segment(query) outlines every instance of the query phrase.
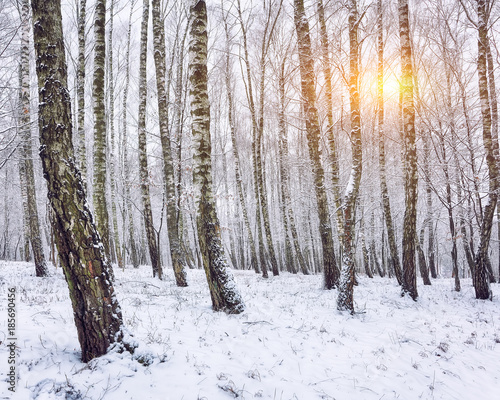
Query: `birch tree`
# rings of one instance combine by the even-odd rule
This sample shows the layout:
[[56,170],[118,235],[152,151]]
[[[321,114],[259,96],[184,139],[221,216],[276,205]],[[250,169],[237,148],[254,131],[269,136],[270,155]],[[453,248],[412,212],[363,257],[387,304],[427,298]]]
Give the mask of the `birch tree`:
[[166,65],[165,30],[160,8],[160,0],[152,0],[152,12],[154,55],[156,78],[160,135],[163,159],[163,169],[165,190],[166,206],[167,224],[170,253],[174,271],[176,282],[178,286],[187,286],[187,279],[185,269],[185,260],[183,256],[179,235],[177,220],[177,215],[178,211],[176,206],[175,181],[171,142],[168,121],[169,123],[167,92],[168,90],[165,77]]
[[329,43],[324,12],[323,0],[317,0],[318,17],[320,28],[320,36],[322,55],[322,66],[325,83],[325,94],[327,106],[327,139],[329,143],[332,185],[335,205],[337,228],[340,237],[343,235],[343,229],[342,198],[340,191],[339,176],[338,146],[337,141],[334,131],[333,108],[333,96],[331,62],[330,58]]
[[41,145],[40,153],[44,174],[48,187],[48,198],[54,213],[54,227],[59,257],[69,289],[75,323],[82,352],[82,362],[88,362],[93,358],[105,354],[112,346],[133,351],[133,347],[125,341],[121,310],[111,283],[111,267],[87,204],[81,176],[76,166],[72,141],[71,101],[67,85],[67,70],[63,38],[61,7],[60,0],[31,0],[39,100],[38,121]]
[[147,44],[149,11],[149,0],[143,0],[143,10],[141,26],[140,53],[139,76],[139,101],[138,126],[139,173],[144,223],[146,235],[150,258],[152,264],[153,276],[157,275],[160,279],[162,275],[162,269],[157,240],[156,233],[154,228],[149,186],[149,173],[147,153],[146,120],[147,92]]
[[49,275],[44,254],[37,207],[32,147],[30,112],[30,78],[29,55],[29,4],[28,0],[22,0],[21,7],[21,47],[20,80],[21,86],[19,95],[20,107],[20,116],[19,120],[20,124],[21,148],[21,169],[20,173],[24,178],[24,183],[26,195],[27,216],[29,241],[30,241],[34,259],[36,276],[41,277]]
[[252,122],[252,158],[254,189],[254,194],[256,209],[257,238],[260,267],[264,278],[268,278],[267,260],[264,243],[262,227],[262,222],[263,218],[259,180],[259,165],[261,161],[259,157],[260,151],[257,153],[257,141],[258,129],[257,114],[253,91],[253,83],[250,66],[247,37],[247,27],[244,21],[240,0],[237,0],[237,10],[242,34],[243,48],[243,60],[245,64],[245,74],[244,78],[246,95]]
[[400,260],[396,243],[393,220],[387,183],[385,142],[384,123],[384,92],[383,88],[384,82],[384,58],[383,15],[382,0],[377,0],[377,43],[378,57],[377,80],[377,121],[379,144],[379,168],[382,202],[384,219],[386,224],[391,266],[388,270],[393,270],[399,284],[403,285],[403,280],[400,263]]
[[97,0],[94,15],[94,34],[95,38],[94,61],[93,86],[94,126],[94,157],[93,200],[97,227],[99,231],[104,247],[106,254],[110,255],[110,243],[109,218],[107,206],[106,191],[107,174],[106,139],[105,102],[105,57],[106,53],[105,38],[106,0]]
[[116,173],[115,162],[116,158],[115,151],[115,132],[114,123],[115,115],[114,110],[115,100],[113,66],[113,34],[114,12],[114,6],[115,0],[111,0],[110,11],[108,37],[108,45],[109,49],[108,54],[108,75],[109,113],[109,126],[111,147],[109,155],[109,159],[111,203],[111,212],[113,231],[114,250],[119,268],[124,268],[124,262],[120,243],[119,234],[117,213],[116,200]]
[[355,234],[355,214],[356,204],[362,172],[362,153],[361,130],[360,102],[359,85],[359,52],[358,29],[360,21],[357,9],[357,0],[350,0],[348,5],[349,9],[349,15],[348,19],[349,29],[350,57],[349,84],[350,108],[350,118],[351,128],[350,132],[352,152],[352,165],[349,180],[345,190],[342,208],[343,212],[344,231],[342,237],[342,245],[343,249],[342,260],[342,265],[337,302],[337,309],[341,311],[347,311],[354,313],[353,291],[355,280],[354,252]]
[[228,119],[231,138],[232,148],[237,189],[240,206],[242,211],[242,215],[247,235],[250,248],[250,262],[256,273],[260,272],[257,256],[254,238],[251,228],[249,219],[247,206],[245,200],[242,178],[240,170],[240,158],[236,138],[236,127],[234,119],[234,108],[233,89],[231,85],[231,65],[230,50],[231,46],[230,39],[230,32],[228,24],[227,17],[224,12],[223,19],[226,38],[226,49],[225,80],[228,109]]
[[[122,138],[124,173],[124,201],[128,225],[128,231],[131,259],[134,269],[139,266],[136,241],[134,235],[135,230],[130,190],[131,182],[131,169],[128,160],[128,137],[127,110],[128,90],[130,82],[130,48],[132,25],[132,17],[135,1],[133,0],[131,4],[129,19],[129,25],[127,35],[127,45],[125,65],[125,84],[123,92],[122,119]],[[147,91],[146,82],[146,78],[144,78],[139,86],[139,90]],[[146,72],[145,65],[140,64],[140,72]],[[138,100],[143,101],[140,95]],[[146,99],[147,94],[142,96]],[[141,57],[139,62],[143,63]],[[147,172],[147,164],[146,169]]]
[[189,53],[189,90],[192,122],[191,127],[194,149],[194,168],[193,179],[197,212],[196,222],[203,266],[205,271],[212,301],[212,308],[216,311],[224,311],[230,314],[237,314],[244,311],[245,306],[238,290],[224,254],[220,233],[220,227],[215,206],[212,189],[210,118],[210,109],[207,86],[208,81],[207,62],[207,14],[205,0],[195,0],[190,10],[191,19]]
[[498,194],[498,180],[499,176],[498,165],[498,142],[492,141],[492,126],[491,107],[489,98],[487,68],[487,52],[486,48],[488,39],[488,27],[487,0],[477,0],[477,8],[478,52],[477,65],[479,85],[479,93],[481,108],[483,145],[485,149],[489,180],[489,186],[488,201],[484,208],[482,221],[480,229],[480,241],[474,260],[473,283],[477,299],[486,299],[491,298],[490,282],[488,274],[488,250],[493,220]]
[[78,148],[78,165],[80,169],[85,190],[87,191],[87,167],[86,144],[85,117],[85,88],[86,66],[85,58],[86,40],[86,0],[79,0],[78,19],[78,53],[77,76],[77,124],[79,145]]
[[402,116],[404,149],[405,197],[405,207],[403,231],[403,281],[402,292],[409,295],[415,301],[418,297],[416,282],[416,271],[415,256],[417,235],[416,226],[418,177],[417,172],[417,158],[415,120],[415,111],[413,95],[413,77],[412,54],[409,24],[408,0],[398,0],[401,55],[401,72]]
[[324,170],[321,164],[321,153],[319,142],[321,134],[318,113],[316,106],[316,101],[314,67],[314,60],[312,54],[308,20],[306,18],[303,0],[294,0],[294,18],[298,44],[301,84],[301,89],[309,153],[313,170],[314,186],[318,210],[319,225],[323,255],[324,284],[326,289],[331,289],[337,286],[340,274],[335,259],[332,229],[325,187]]

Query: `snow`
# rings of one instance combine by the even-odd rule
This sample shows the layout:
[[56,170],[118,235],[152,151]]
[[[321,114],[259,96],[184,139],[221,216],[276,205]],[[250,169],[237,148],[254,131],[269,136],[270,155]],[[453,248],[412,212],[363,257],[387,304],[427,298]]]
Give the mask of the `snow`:
[[52,278],[35,278],[33,264],[0,262],[0,339],[0,398],[8,398],[6,373],[8,349],[6,345],[7,290],[14,285],[17,289],[17,334],[19,379],[15,399],[208,399],[212,400],[237,398],[246,399],[468,399],[496,399],[500,388],[500,331],[499,300],[476,301],[470,280],[462,280],[463,292],[455,293],[452,279],[433,280],[433,287],[419,285],[420,298],[417,302],[399,296],[400,290],[395,282],[388,279],[359,277],[359,286],[355,287],[356,316],[336,312],[337,290],[322,290],[322,277],[283,274],[266,280],[251,271],[233,271],[247,310],[238,316],[212,312],[208,289],[203,270],[187,270],[190,287],[176,288],[172,271],[167,281],[150,278],[150,267],[115,269],[115,287],[127,329],[139,346],[134,354],[111,352],[86,364],[79,361],[80,354],[67,287],[60,269],[51,268]]

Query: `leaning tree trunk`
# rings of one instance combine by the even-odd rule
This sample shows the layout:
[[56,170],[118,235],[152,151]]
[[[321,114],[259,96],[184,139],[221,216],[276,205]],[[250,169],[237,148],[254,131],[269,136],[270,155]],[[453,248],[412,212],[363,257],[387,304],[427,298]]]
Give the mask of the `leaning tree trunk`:
[[165,45],[164,22],[161,13],[160,0],[152,0],[152,14],[154,45],[154,56],[156,75],[160,135],[163,157],[163,167],[166,201],[166,206],[167,224],[170,253],[174,271],[177,286],[183,287],[187,286],[187,279],[185,269],[185,262],[179,237],[177,218],[174,169],[168,121],[169,121],[168,112],[167,92],[165,76],[166,67],[165,54]]
[[41,277],[49,275],[44,255],[37,207],[34,172],[32,146],[30,111],[30,89],[29,48],[29,5],[28,0],[23,0],[21,6],[22,31],[21,38],[20,92],[20,122],[21,150],[22,158],[20,162],[23,170],[22,175],[24,176],[28,216],[29,236],[34,259],[36,276]]
[[149,0],[143,0],[143,11],[141,27],[140,55],[139,78],[139,103],[138,126],[139,172],[143,210],[144,223],[150,257],[152,265],[153,276],[162,277],[162,269],[158,246],[156,238],[156,233],[154,228],[149,186],[149,176],[147,154],[146,123],[147,87],[147,43],[149,10]]
[[360,107],[359,82],[359,58],[358,23],[357,0],[350,0],[349,5],[349,19],[350,65],[349,84],[351,127],[352,159],[351,173],[344,196],[343,209],[344,232],[342,238],[343,253],[341,274],[337,304],[337,309],[341,311],[348,311],[354,314],[353,291],[355,280],[354,249],[355,233],[355,212],[356,202],[360,184],[362,171],[362,153]]
[[417,234],[416,225],[417,188],[418,184],[415,118],[415,112],[413,94],[413,78],[412,55],[409,24],[408,0],[398,0],[399,10],[399,19],[401,50],[401,66],[402,76],[401,81],[403,133],[405,151],[404,152],[405,190],[405,207],[403,233],[403,282],[402,293],[410,295],[414,301],[418,298],[416,278],[416,269],[415,258]]
[[305,13],[303,0],[294,0],[294,17],[298,40],[299,59],[301,80],[301,87],[309,153],[312,164],[315,191],[318,209],[319,226],[323,253],[324,284],[326,289],[332,289],[338,285],[340,273],[336,264],[331,223],[325,187],[324,171],[321,162],[321,151],[319,145],[321,134],[318,113],[316,106],[316,99],[314,69],[314,62],[312,54],[308,22]]
[[103,248],[101,240],[87,205],[81,177],[75,163],[72,138],[71,101],[67,85],[67,71],[62,26],[61,5],[59,0],[32,0],[33,24],[39,92],[39,110],[38,115],[41,146],[40,154],[45,178],[48,185],[48,198],[54,211],[53,221],[60,261],[68,284],[75,322],[82,351],[82,361],[86,362],[107,352],[112,344],[132,350],[124,341],[121,310],[111,283],[111,267]]
[[80,0],[78,19],[78,52],[77,75],[77,122],[79,146],[78,147],[78,164],[81,174],[84,187],[87,192],[87,166],[86,145],[85,122],[85,68],[86,64],[85,59],[86,35],[86,0]]
[[110,243],[109,220],[106,195],[107,168],[106,159],[106,129],[104,92],[105,82],[105,34],[106,0],[96,0],[94,27],[95,44],[94,63],[93,88],[94,116],[94,175],[93,184],[94,189],[93,196],[96,224],[102,240],[106,254],[110,255]]
[[497,202],[498,180],[498,147],[492,139],[492,121],[488,89],[487,72],[486,48],[488,29],[487,25],[488,21],[486,9],[487,5],[487,0],[477,0],[477,6],[478,22],[477,26],[478,32],[478,56],[477,61],[478,67],[479,93],[481,105],[483,136],[483,144],[485,148],[486,160],[489,176],[489,189],[488,202],[484,207],[483,217],[480,229],[480,241],[475,258],[475,267],[473,273],[473,283],[477,299],[486,299],[491,298],[490,282],[488,275],[488,250],[495,208]]
[[389,269],[393,270],[399,284],[403,285],[403,280],[398,251],[396,241],[393,222],[387,183],[386,166],[385,145],[384,122],[384,100],[383,96],[384,72],[384,49],[383,26],[382,0],[378,0],[377,4],[378,22],[378,55],[377,90],[377,117],[379,144],[379,165],[381,192],[384,218],[387,230],[391,265]]
[[190,11],[191,20],[189,54],[189,77],[190,89],[193,145],[194,149],[194,172],[193,177],[197,210],[197,227],[199,243],[202,255],[202,260],[211,294],[212,306],[215,311],[222,311],[235,314],[241,313],[245,307],[228,266],[223,250],[220,234],[220,228],[212,192],[210,120],[210,110],[207,85],[208,80],[207,67],[207,17],[205,0],[196,0]]

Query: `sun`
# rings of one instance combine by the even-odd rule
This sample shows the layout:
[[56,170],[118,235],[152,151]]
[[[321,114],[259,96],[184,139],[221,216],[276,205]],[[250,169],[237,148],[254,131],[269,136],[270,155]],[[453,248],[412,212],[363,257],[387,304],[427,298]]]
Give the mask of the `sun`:
[[395,75],[391,73],[391,74],[385,77],[384,78],[384,83],[383,87],[384,93],[384,98],[387,99],[397,99],[399,98],[400,86],[400,81]]
[[396,75],[392,74],[388,76],[384,77],[384,97],[387,99],[395,99],[397,100],[399,98],[400,82]]

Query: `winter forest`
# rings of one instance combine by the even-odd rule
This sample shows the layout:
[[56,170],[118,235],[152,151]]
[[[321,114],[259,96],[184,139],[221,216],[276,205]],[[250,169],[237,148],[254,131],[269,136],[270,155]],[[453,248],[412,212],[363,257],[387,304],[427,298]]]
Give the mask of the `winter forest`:
[[498,290],[500,279],[500,191],[499,117],[496,82],[500,73],[500,3],[489,0],[0,0],[0,344],[1,398],[66,399],[391,399],[455,399],[496,398],[500,384],[500,326]]

